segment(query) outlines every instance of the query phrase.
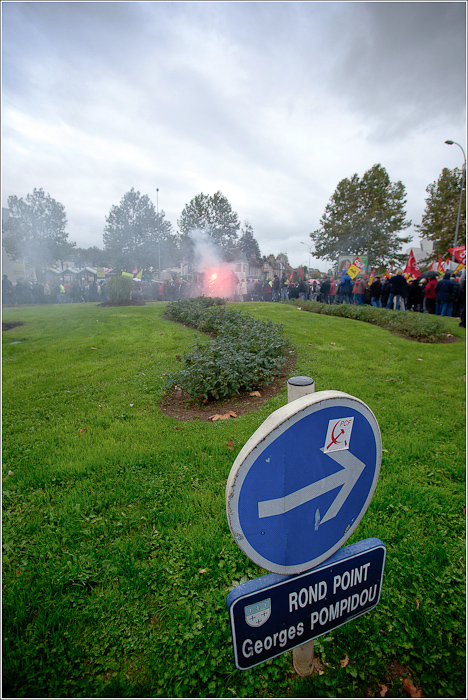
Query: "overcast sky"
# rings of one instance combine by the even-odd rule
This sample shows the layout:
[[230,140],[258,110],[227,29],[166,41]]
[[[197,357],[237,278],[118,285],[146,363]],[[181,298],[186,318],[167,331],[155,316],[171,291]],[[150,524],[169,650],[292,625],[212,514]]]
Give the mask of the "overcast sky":
[[[401,180],[407,189],[407,213],[414,223],[421,223],[427,186],[438,178],[443,168],[462,167],[464,157],[459,147],[444,145],[447,138],[459,142],[466,151],[466,7],[464,2],[35,2],[2,2],[2,207],[10,195],[23,197],[40,187],[65,206],[70,237],[80,247],[103,246],[102,235],[107,213],[131,187],[157,201],[175,230],[184,206],[200,192],[211,195],[220,189],[242,221],[251,223],[262,254],[286,252],[293,266],[309,262],[310,232],[317,228],[326,205],[341,179],[360,175],[379,162],[393,181]],[[317,266],[325,271],[330,265],[322,260]]]

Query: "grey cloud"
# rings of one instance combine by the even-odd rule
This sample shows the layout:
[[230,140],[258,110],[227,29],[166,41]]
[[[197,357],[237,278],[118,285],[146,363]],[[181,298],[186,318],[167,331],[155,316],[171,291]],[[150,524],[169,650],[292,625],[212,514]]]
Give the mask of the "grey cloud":
[[450,122],[456,114],[462,117],[466,103],[465,92],[465,3],[444,3],[392,3],[349,4],[337,21],[336,28],[341,39],[339,57],[331,77],[334,85],[352,108],[366,114],[370,121],[379,120],[373,128],[373,136],[384,141],[423,126],[443,121]]

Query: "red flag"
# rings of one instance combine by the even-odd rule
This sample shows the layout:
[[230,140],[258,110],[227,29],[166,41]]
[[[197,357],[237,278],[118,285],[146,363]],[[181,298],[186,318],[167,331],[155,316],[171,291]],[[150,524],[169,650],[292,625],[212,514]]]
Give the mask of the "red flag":
[[294,269],[292,269],[289,277],[289,281],[292,281],[294,273]]
[[421,276],[421,272],[418,266],[412,250],[411,248],[408,258],[405,269],[404,268],[404,273],[408,273],[412,278],[417,278]]
[[300,278],[302,281],[303,277],[303,268],[301,267],[300,266],[299,271]]
[[357,256],[355,260],[354,259],[353,264],[359,268],[361,271],[363,266],[360,260],[359,256]]
[[449,248],[447,251],[453,255],[456,261],[464,265],[466,265],[466,245],[461,245],[463,246],[458,246],[454,248]]
[[445,272],[444,263],[442,262],[442,258],[440,254],[439,253],[439,258],[438,262],[437,271],[442,273]]

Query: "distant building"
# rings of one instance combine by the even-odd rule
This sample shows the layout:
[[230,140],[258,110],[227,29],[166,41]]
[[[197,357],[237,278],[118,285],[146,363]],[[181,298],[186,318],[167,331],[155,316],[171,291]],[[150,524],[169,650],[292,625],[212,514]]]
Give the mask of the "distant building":
[[412,250],[417,263],[419,264],[420,261],[427,258],[432,254],[434,245],[432,240],[424,239],[420,239],[420,247],[411,246],[405,251],[405,255],[409,255],[410,251]]

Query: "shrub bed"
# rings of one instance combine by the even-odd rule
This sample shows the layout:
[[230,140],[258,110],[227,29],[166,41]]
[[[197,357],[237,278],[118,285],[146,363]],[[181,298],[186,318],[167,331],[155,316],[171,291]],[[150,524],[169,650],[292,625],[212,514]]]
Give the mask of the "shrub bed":
[[367,305],[341,304],[335,304],[331,305],[309,300],[294,299],[287,302],[309,312],[354,319],[373,324],[398,334],[423,342],[431,343],[439,341],[448,335],[449,329],[441,317],[430,314],[407,312],[382,309]]
[[216,299],[209,305],[204,297],[192,300],[179,301],[167,305],[166,317],[215,336],[211,341],[205,342],[198,338],[181,360],[184,365],[183,369],[167,375],[165,383],[166,391],[178,386],[199,403],[217,400],[226,400],[243,391],[252,391],[263,385],[269,384],[278,376],[285,361],[286,343],[281,334],[282,325],[269,322],[258,321],[238,310],[228,309],[221,305],[216,305]]

